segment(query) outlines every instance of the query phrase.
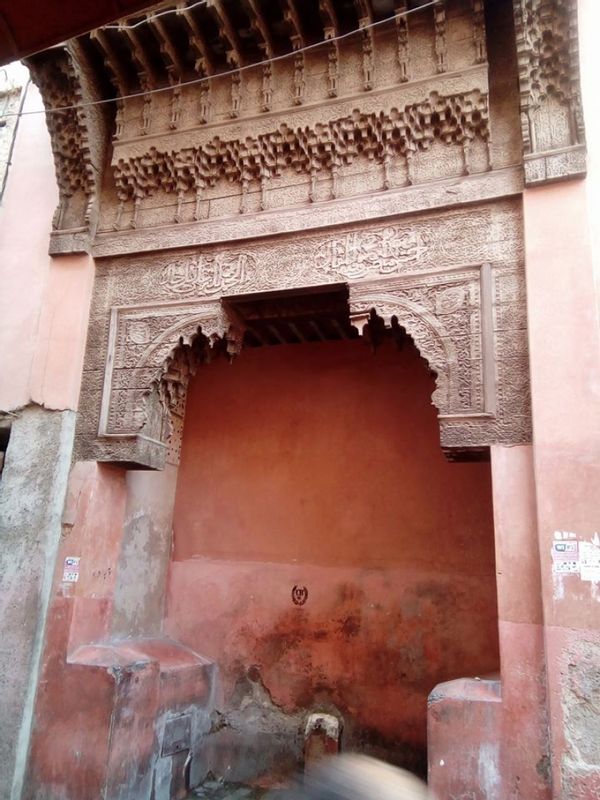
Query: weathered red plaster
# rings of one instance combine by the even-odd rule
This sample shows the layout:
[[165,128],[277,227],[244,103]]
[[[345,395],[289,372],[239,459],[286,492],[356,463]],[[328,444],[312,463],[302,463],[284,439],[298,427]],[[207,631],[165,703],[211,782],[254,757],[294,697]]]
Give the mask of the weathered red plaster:
[[[403,760],[402,748],[425,748],[427,694],[440,680],[497,669],[498,661],[490,475],[488,464],[448,464],[440,450],[435,410],[429,403],[433,384],[416,352],[385,345],[373,355],[361,341],[246,350],[232,366],[222,360],[200,369],[189,391],[174,519],[174,558],[170,574],[167,631],[220,664],[226,696],[249,665],[255,665],[274,702],[288,712],[333,704],[348,720],[346,740],[378,747],[387,757]],[[291,596],[294,585],[308,589],[305,605],[295,605]]]
[[[212,684],[211,664],[175,641],[164,638],[149,638],[154,632],[128,639],[116,638],[114,630],[115,595],[126,527],[126,509],[129,498],[125,470],[95,463],[78,463],[73,467],[63,519],[65,532],[55,578],[55,592],[49,616],[40,683],[36,700],[35,718],[25,796],[32,799],[44,796],[60,797],[66,800],[116,800],[122,797],[150,797],[155,766],[161,757],[160,722],[164,718],[208,706]],[[62,581],[63,562],[67,555],[80,557],[80,576],[76,584]],[[185,784],[182,764],[178,764],[170,776],[171,797],[179,796]],[[185,763],[187,751],[174,756]],[[160,628],[160,619],[151,622]]]

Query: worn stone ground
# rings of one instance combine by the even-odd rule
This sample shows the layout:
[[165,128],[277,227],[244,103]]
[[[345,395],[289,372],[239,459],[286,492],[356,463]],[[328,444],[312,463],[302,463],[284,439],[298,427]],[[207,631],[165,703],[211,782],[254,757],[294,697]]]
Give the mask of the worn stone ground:
[[213,780],[209,780],[192,790],[187,800],[291,800],[293,794],[289,789],[281,788],[272,788],[250,787],[245,785]]

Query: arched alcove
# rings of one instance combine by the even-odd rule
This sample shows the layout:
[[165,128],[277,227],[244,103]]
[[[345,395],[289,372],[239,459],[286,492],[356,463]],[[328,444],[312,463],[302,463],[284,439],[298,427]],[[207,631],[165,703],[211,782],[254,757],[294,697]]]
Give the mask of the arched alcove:
[[427,693],[439,682],[469,674],[481,674],[498,669],[497,619],[490,472],[487,463],[450,464],[440,448],[436,409],[430,403],[436,380],[409,336],[397,324],[370,313],[363,336],[246,347],[232,365],[225,356],[202,364],[189,376],[174,520],[174,538],[166,617],[166,632],[219,664],[222,686],[219,723],[206,742],[207,766],[216,774],[229,763],[228,778],[246,780],[299,766],[303,726],[308,712],[327,711],[344,719],[344,747],[369,752],[420,771],[425,766]]

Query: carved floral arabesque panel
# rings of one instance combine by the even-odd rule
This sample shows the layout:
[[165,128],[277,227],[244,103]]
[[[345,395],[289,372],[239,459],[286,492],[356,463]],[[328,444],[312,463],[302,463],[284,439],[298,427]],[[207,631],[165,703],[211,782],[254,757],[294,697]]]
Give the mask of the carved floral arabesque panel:
[[[190,342],[199,328],[207,337],[227,336],[231,323],[220,301],[222,297],[244,293],[344,282],[350,286],[350,309],[357,326],[372,307],[388,322],[396,315],[438,377],[433,400],[440,413],[442,445],[447,448],[477,447],[494,442],[524,442],[530,437],[527,401],[525,317],[513,310],[524,308],[520,214],[517,202],[506,201],[466,210],[421,215],[384,224],[362,224],[323,232],[248,243],[242,248],[209,247],[180,254],[157,253],[126,264],[117,258],[100,265],[92,316],[101,322],[107,356],[103,395],[100,381],[85,381],[81,412],[99,425],[100,437],[83,448],[88,457],[102,457],[104,445],[114,455],[120,437],[148,431],[147,395],[180,340]],[[89,345],[85,371],[92,377],[99,367],[96,340]],[[511,392],[508,386],[511,380],[519,386]],[[517,408],[514,403],[517,397],[525,398]]]

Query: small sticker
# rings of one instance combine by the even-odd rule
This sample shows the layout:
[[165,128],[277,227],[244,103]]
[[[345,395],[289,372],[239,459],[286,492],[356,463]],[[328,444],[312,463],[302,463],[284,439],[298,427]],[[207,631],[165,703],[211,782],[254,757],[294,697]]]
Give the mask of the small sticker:
[[578,545],[577,541],[566,541],[554,541],[552,544],[552,570],[554,574],[579,574],[580,564]]
[[64,561],[63,575],[62,580],[63,582],[76,583],[79,579],[79,575],[80,557],[66,557]]

